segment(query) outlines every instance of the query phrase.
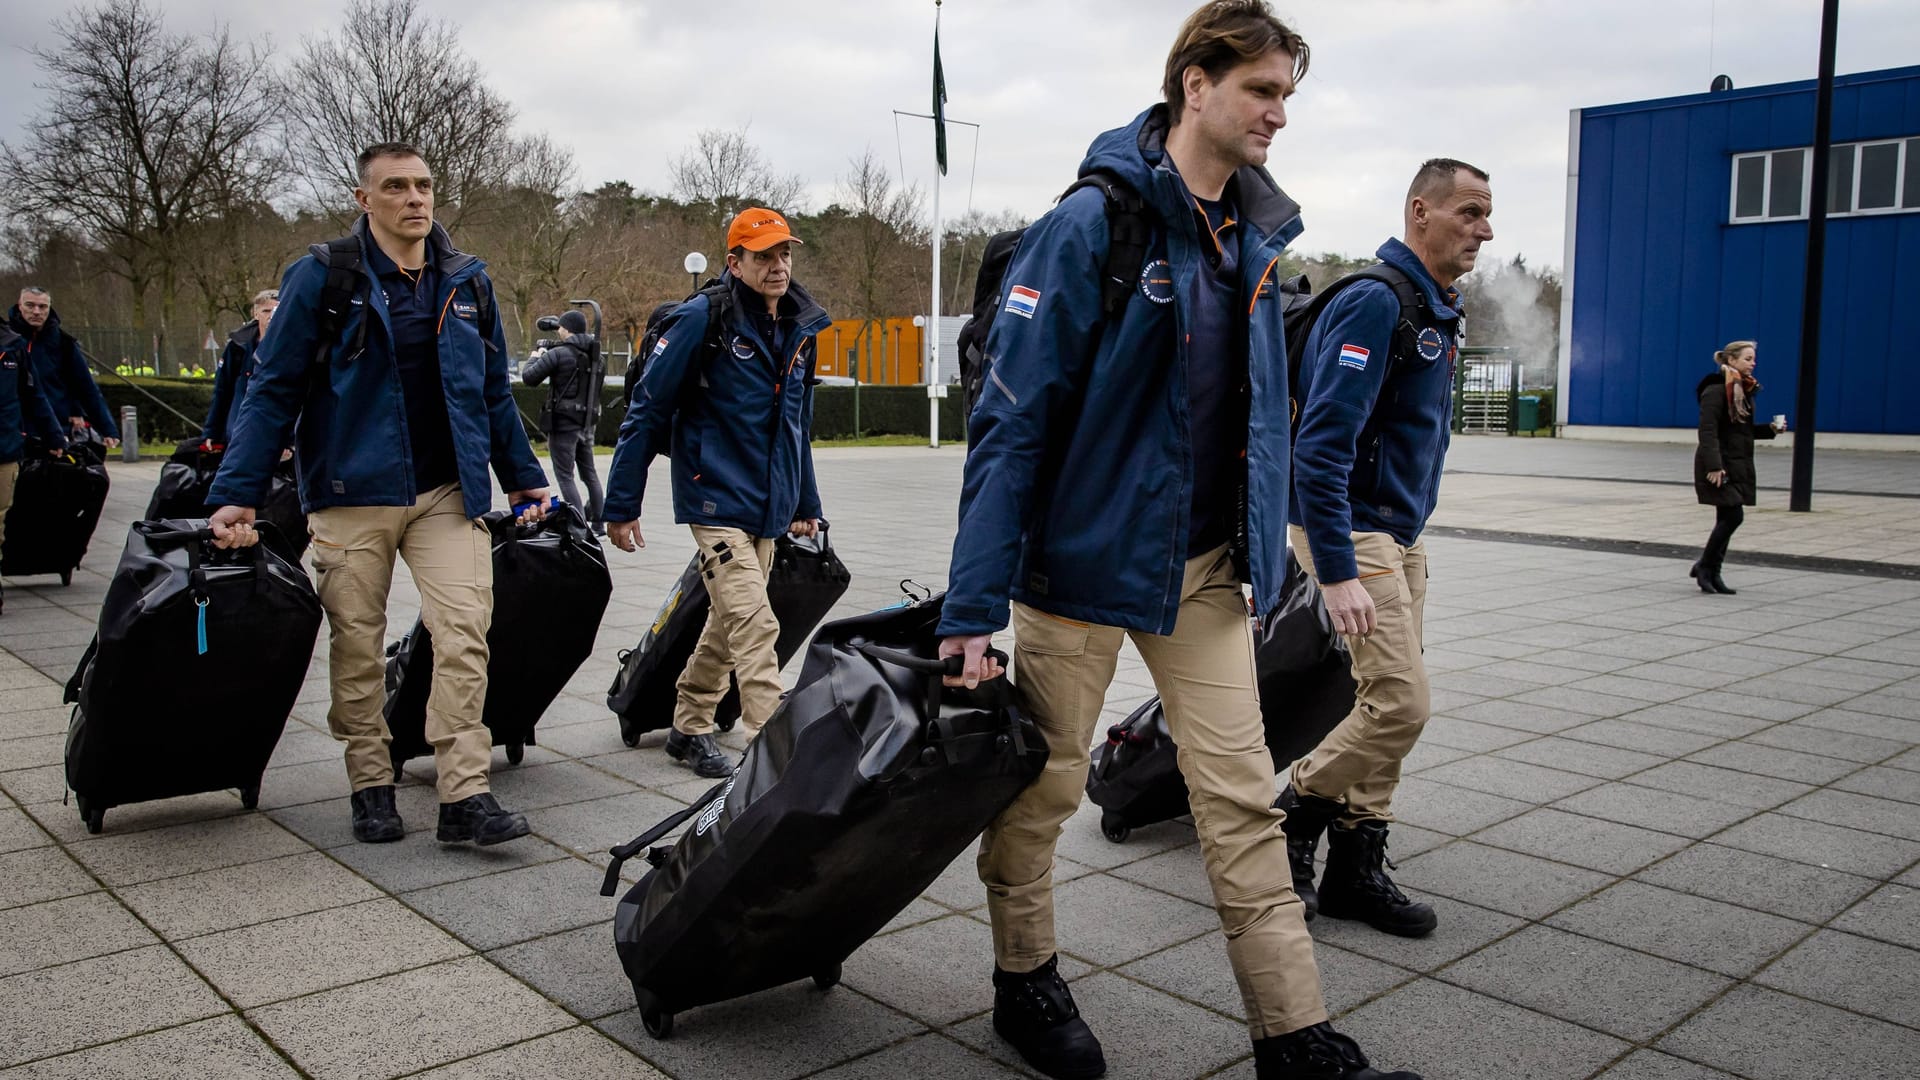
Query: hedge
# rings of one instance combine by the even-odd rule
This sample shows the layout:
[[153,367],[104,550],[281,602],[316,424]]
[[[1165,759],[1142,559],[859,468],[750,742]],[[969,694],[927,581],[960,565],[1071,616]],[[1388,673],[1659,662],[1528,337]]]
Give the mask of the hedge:
[[[821,386],[815,388],[814,436],[818,439],[838,439],[869,435],[917,435],[926,433],[928,416],[926,392],[924,386]],[[103,375],[100,387],[117,420],[124,405],[133,405],[138,410],[140,439],[144,446],[158,447],[197,435],[212,400],[213,381],[136,377],[130,381],[192,420],[185,420],[160,406],[122,379]],[[619,385],[603,390],[603,407],[595,438],[600,445],[613,446],[624,412]],[[956,393],[940,400],[942,439],[956,440],[964,436],[961,398]],[[539,421],[547,389],[515,384],[513,391],[520,410],[530,421]],[[854,424],[858,398],[858,429]]]

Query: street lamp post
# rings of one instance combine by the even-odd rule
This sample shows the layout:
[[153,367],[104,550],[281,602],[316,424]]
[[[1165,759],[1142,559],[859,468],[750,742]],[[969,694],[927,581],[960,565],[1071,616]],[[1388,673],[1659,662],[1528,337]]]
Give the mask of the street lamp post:
[[691,275],[693,287],[697,291],[700,286],[700,276],[707,270],[708,262],[703,253],[695,251],[687,254],[683,262],[683,267]]

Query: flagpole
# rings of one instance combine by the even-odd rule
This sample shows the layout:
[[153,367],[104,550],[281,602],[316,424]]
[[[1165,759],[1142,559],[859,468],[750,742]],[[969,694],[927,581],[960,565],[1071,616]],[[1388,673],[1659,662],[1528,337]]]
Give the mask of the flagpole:
[[941,0],[935,0],[936,12],[935,53],[935,87],[936,167],[932,181],[932,201],[933,221],[930,313],[926,329],[928,363],[925,371],[929,404],[929,447],[939,449],[939,397],[940,371],[939,360],[941,333],[941,259],[943,227],[941,213],[941,182],[944,172],[944,161],[939,160],[940,117],[943,112],[944,89],[938,50]]

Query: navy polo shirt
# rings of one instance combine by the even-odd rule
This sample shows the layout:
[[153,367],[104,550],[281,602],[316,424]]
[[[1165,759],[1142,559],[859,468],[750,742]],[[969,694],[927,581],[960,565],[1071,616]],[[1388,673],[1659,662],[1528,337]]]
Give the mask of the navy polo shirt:
[[1190,437],[1193,456],[1193,484],[1187,544],[1189,558],[1229,543],[1233,533],[1240,471],[1246,443],[1246,421],[1240,389],[1245,380],[1245,318],[1240,305],[1237,228],[1230,185],[1220,201],[1194,199],[1194,218],[1204,262],[1188,305],[1187,386]]
[[426,250],[427,263],[416,273],[402,270],[377,245],[369,244],[369,263],[383,291],[393,332],[394,354],[403,393],[416,495],[458,481],[458,468],[438,353],[440,286],[431,245]]

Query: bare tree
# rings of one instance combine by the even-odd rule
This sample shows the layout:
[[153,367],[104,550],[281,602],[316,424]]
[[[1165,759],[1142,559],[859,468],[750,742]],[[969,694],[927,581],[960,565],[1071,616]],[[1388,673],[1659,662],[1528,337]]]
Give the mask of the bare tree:
[[574,252],[583,232],[586,218],[575,205],[574,160],[571,151],[554,143],[546,133],[514,140],[513,157],[503,190],[488,193],[488,200],[498,212],[488,214],[483,222],[468,229],[469,246],[485,254],[503,312],[510,310],[521,341],[527,340],[536,305],[559,303],[580,284],[586,272]]
[[803,213],[804,180],[796,174],[776,174],[761,151],[749,141],[746,128],[733,130],[707,129],[699,132],[693,145],[669,163],[673,194],[686,203],[711,204],[719,216],[729,217],[749,205],[764,205],[790,215]]
[[[0,148],[0,180],[14,209],[92,237],[106,251],[110,271],[129,285],[136,322],[166,338],[171,327],[184,238],[194,228],[226,211],[236,188],[271,182],[274,160],[259,149],[269,127],[269,53],[264,45],[235,43],[221,26],[199,40],[166,32],[158,12],[141,0],[110,0],[98,7],[84,8],[54,23],[60,44],[33,52],[46,77],[44,108],[27,140]],[[148,294],[157,286],[161,303],[160,326],[149,326]]]
[[305,39],[285,78],[285,110],[293,130],[288,144],[295,164],[320,204],[345,218],[351,211],[346,195],[355,186],[357,153],[370,144],[397,140],[419,147],[436,176],[438,215],[451,227],[484,214],[490,196],[505,189],[516,162],[512,125],[516,110],[485,83],[480,66],[461,49],[456,29],[447,22],[419,17],[417,0],[352,0],[338,34]]
[[923,258],[931,241],[928,225],[922,219],[922,196],[918,188],[897,188],[882,159],[869,147],[849,161],[850,172],[839,180],[836,204],[824,215],[831,223],[827,254],[834,264],[837,305],[851,317],[863,320],[862,339],[870,335],[881,319],[898,312],[921,310],[926,298],[927,265]]

